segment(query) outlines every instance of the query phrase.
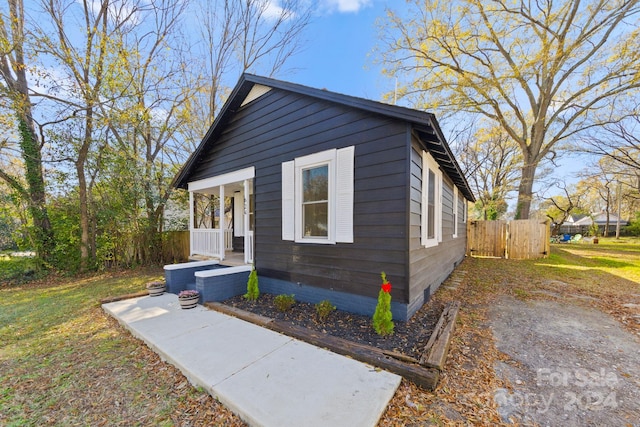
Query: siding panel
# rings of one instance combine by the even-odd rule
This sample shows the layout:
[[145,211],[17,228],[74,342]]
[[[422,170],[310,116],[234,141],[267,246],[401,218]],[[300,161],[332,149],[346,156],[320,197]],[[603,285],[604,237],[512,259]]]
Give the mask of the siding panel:
[[453,202],[453,185],[450,179],[443,173],[442,212],[442,242],[435,247],[424,248],[421,243],[421,213],[422,175],[421,154],[422,148],[415,138],[412,142],[410,175],[409,232],[409,279],[410,283],[409,292],[409,304],[420,306],[425,298],[436,290],[439,285],[451,272],[456,264],[464,258],[466,240],[464,235],[463,228],[459,226],[459,238],[453,239],[453,218],[452,214]]
[[[405,123],[325,101],[273,89],[267,94],[239,109],[209,150],[204,153],[192,175],[193,180],[214,176],[250,166],[256,166],[254,189],[256,195],[255,230],[255,262],[260,275],[306,285],[327,288],[377,298],[380,282],[379,272],[384,270],[394,285],[392,293],[394,301],[406,303],[410,279],[406,277],[408,216],[406,210],[407,147],[407,127]],[[281,163],[304,155],[355,145],[354,196],[354,243],[329,245],[295,243],[282,240]]]

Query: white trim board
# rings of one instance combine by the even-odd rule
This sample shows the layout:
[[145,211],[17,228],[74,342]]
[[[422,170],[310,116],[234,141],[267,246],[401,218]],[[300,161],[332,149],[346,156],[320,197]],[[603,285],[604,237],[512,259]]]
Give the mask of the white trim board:
[[220,186],[242,181],[249,179],[253,179],[255,176],[255,167],[252,166],[247,168],[224,174],[196,181],[188,182],[188,191],[192,192]]

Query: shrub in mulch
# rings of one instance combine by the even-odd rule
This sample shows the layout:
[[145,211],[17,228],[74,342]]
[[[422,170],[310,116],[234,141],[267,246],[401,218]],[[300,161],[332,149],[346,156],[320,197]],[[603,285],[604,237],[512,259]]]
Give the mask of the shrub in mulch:
[[379,336],[373,328],[371,316],[360,315],[338,310],[333,311],[322,321],[316,313],[316,305],[298,301],[288,311],[279,311],[276,307],[276,296],[269,294],[262,294],[257,302],[250,302],[241,296],[235,297],[222,302],[227,305],[270,318],[288,322],[292,324],[362,344],[376,347],[383,350],[394,351],[418,359],[434,328],[443,309],[443,304],[433,303],[425,304],[408,322],[396,321],[393,335]]

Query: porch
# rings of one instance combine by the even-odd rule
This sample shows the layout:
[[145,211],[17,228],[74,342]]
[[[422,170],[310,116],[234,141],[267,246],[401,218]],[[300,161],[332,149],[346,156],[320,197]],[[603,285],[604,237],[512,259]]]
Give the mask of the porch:
[[230,173],[188,183],[190,214],[190,259],[194,260],[215,259],[226,265],[241,265],[254,264],[254,237],[253,224],[254,204],[253,189],[254,167]]

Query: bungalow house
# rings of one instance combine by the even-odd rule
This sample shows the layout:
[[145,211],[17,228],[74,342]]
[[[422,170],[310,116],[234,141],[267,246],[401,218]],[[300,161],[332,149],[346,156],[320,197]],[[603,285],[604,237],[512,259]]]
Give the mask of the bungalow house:
[[[433,114],[330,92],[244,73],[200,144],[175,178],[173,186],[190,191],[191,254],[217,258],[220,264],[230,263],[241,254],[238,264],[245,267],[253,264],[258,271],[260,291],[275,294],[295,294],[296,299],[314,303],[328,298],[339,309],[369,315],[374,312],[381,283],[380,272],[385,271],[392,285],[392,310],[394,319],[406,320],[419,309],[465,256],[467,204],[475,198],[451,151]],[[237,288],[234,294],[245,293],[247,274],[245,270],[243,281],[245,288]],[[207,210],[198,205],[204,200],[211,205]],[[206,272],[197,272],[196,277],[208,277]]]

